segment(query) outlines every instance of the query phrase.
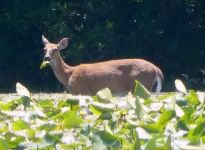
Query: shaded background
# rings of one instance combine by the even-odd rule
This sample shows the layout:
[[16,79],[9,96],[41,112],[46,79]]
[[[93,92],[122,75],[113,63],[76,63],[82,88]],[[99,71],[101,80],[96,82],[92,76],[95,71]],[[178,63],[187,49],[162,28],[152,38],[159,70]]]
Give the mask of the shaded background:
[[22,83],[34,92],[53,92],[62,91],[63,87],[58,82],[50,68],[41,71],[39,67],[43,57],[43,45],[41,39],[42,33],[52,42],[57,42],[64,37],[70,37],[69,47],[61,52],[63,57],[68,64],[72,65],[76,65],[81,63],[94,62],[105,60],[121,58],[131,58],[140,57],[148,60],[159,66],[165,74],[165,81],[164,90],[173,90],[173,82],[175,78],[184,78],[180,74],[188,74],[190,79],[186,82],[190,88],[204,89],[204,75],[198,70],[205,68],[204,60],[205,54],[205,0],[124,0],[103,0],[99,1],[93,0],[37,0],[33,1],[23,0],[2,0],[0,7],[0,92],[13,92],[17,81]]

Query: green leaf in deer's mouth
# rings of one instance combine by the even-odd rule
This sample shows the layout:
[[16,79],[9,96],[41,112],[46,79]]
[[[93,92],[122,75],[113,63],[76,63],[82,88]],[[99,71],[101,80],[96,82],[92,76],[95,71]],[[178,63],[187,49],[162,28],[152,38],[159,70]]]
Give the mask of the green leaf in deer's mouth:
[[43,61],[40,66],[40,69],[43,69],[49,65],[49,61]]

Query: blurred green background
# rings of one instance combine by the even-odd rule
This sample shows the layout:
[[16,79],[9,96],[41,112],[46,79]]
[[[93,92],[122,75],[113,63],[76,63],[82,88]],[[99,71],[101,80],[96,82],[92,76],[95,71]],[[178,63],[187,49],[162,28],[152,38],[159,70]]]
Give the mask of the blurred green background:
[[[32,92],[53,92],[62,91],[63,87],[58,82],[50,68],[41,71],[39,67],[43,57],[43,45],[41,39],[42,34],[46,36],[51,42],[58,42],[62,37],[70,37],[69,47],[61,52],[62,56],[69,65],[76,65],[82,63],[88,63],[112,59],[127,58],[143,58],[148,60],[159,66],[165,75],[165,79],[164,90],[173,90],[173,82],[175,78],[183,78],[190,88],[201,89],[205,88],[203,71],[198,71],[205,68],[204,58],[205,54],[205,0],[99,0],[37,0],[33,1],[25,0],[2,0],[0,7],[0,92],[11,92],[15,91],[15,85],[17,81],[22,83],[28,87]],[[187,81],[187,75],[189,76]]]

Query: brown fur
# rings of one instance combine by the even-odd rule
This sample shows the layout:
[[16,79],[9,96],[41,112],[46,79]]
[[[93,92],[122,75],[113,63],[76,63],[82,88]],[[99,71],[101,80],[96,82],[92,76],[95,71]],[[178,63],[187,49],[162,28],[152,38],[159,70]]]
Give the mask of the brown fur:
[[[66,65],[60,55],[59,51],[55,51],[51,56],[50,64],[55,74],[58,79],[68,90],[72,94],[95,95],[97,91],[107,87],[110,88],[113,93],[118,94],[125,94],[130,91],[133,92],[135,84],[135,80],[140,81],[147,89],[151,90],[156,79],[157,74],[163,82],[163,75],[160,69],[151,63],[142,59],[129,59],[113,60],[104,62],[88,64],[83,64],[73,67]],[[46,53],[55,47],[52,43],[50,48],[48,43],[45,46]]]

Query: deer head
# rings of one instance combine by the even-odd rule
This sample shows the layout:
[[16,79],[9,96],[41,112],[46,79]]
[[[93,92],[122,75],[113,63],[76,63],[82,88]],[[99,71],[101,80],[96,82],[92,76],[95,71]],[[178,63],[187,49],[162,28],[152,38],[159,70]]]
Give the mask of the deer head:
[[64,38],[57,44],[50,43],[42,34],[42,40],[44,44],[44,53],[45,53],[44,57],[44,61],[45,61],[50,64],[50,63],[54,63],[55,61],[55,57],[59,55],[59,51],[66,48],[68,45],[68,38]]

